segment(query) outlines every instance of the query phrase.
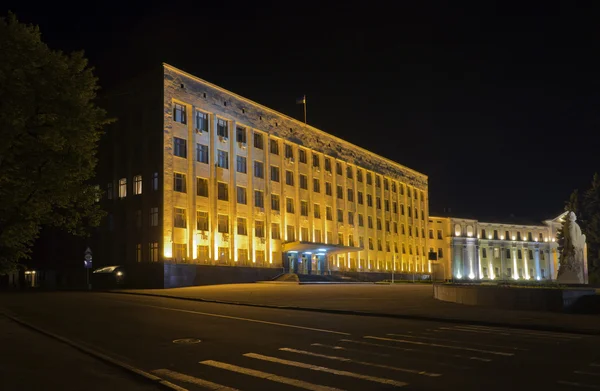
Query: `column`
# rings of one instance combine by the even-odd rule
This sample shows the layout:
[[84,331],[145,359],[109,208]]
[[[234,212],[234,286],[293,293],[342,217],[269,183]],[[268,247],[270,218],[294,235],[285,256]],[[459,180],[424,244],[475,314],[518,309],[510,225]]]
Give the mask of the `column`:
[[209,238],[210,242],[209,255],[213,262],[218,260],[218,239],[217,200],[218,188],[216,175],[217,153],[216,143],[217,141],[216,133],[217,125],[217,114],[213,112],[211,124],[209,131],[210,138],[209,147],[209,165],[210,169],[209,180],[209,223],[210,227]]
[[534,251],[535,251],[534,257],[535,261],[536,273],[536,278],[537,280],[541,279],[540,263],[539,256],[539,247],[536,247]]
[[186,180],[187,198],[188,203],[187,207],[188,213],[186,225],[187,227],[187,259],[193,264],[195,249],[195,240],[194,240],[196,228],[195,222],[196,218],[196,177],[195,148],[196,140],[194,128],[194,111],[192,107],[188,107],[192,119],[187,121],[188,134],[187,157],[188,155],[187,163],[188,163]]
[[235,145],[238,144],[234,142],[237,130],[235,121],[231,121],[232,128],[229,135],[229,183],[228,187],[229,199],[229,224],[230,230],[229,239],[229,251],[230,253],[229,262],[233,265],[237,266],[237,215],[236,211],[237,203],[237,192],[235,176],[236,176],[237,170],[233,165],[237,165],[237,158]]

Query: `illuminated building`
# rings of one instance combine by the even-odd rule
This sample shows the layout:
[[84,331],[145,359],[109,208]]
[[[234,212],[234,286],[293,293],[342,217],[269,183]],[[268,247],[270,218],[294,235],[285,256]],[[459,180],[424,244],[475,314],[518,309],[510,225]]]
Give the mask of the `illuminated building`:
[[558,266],[556,235],[564,214],[554,219],[545,221],[541,224],[522,224],[481,222],[477,220],[451,217],[429,217],[428,226],[428,237],[429,251],[436,254],[437,260],[434,265],[436,279],[489,280],[525,281],[530,280],[555,280]]
[[424,175],[168,65],[164,64],[160,76],[130,85],[122,105],[113,104],[115,110],[127,113],[110,130],[102,151],[111,156],[112,165],[101,164],[100,177],[106,178],[109,237],[105,236],[100,246],[115,263],[145,263],[186,264],[259,268],[278,268],[299,273],[322,274],[340,270],[374,272],[428,272],[426,226],[428,219],[428,183]]

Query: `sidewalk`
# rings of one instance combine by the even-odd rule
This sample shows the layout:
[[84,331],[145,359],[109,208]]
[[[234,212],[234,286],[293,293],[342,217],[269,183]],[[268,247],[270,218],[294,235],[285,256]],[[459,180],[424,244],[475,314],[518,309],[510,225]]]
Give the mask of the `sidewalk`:
[[600,315],[587,315],[532,311],[503,310],[463,305],[439,301],[434,299],[431,285],[411,284],[379,285],[322,285],[268,284],[232,284],[169,289],[117,290],[113,292],[176,298],[182,299],[284,308],[322,311],[336,313],[352,313],[396,317],[401,318],[476,323],[497,326],[527,328],[541,330],[571,332],[600,335]]
[[0,369],[1,389],[8,391],[50,390],[73,391],[103,391],[108,390],[117,391],[124,390],[139,391],[160,390],[157,386],[136,378],[122,370],[95,359],[67,345],[11,321],[4,316],[0,316]]

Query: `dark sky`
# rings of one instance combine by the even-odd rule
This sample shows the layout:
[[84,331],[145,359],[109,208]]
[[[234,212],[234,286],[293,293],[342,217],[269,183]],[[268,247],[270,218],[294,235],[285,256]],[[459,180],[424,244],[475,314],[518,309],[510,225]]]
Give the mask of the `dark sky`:
[[24,22],[39,24],[44,40],[53,48],[67,51],[84,49],[104,88],[163,61],[301,120],[303,108],[294,99],[306,93],[309,124],[429,175],[431,214],[450,208],[453,215],[491,216],[542,219],[559,213],[573,188],[587,186],[594,172],[599,171],[600,34],[597,11],[574,1],[558,3],[547,2],[513,8],[486,1],[484,7],[458,7],[456,2],[396,2],[417,5],[378,7],[369,3],[328,6],[324,2],[273,2],[198,1],[146,2],[133,6],[123,2],[75,8],[51,3],[34,6],[22,1],[8,7]]

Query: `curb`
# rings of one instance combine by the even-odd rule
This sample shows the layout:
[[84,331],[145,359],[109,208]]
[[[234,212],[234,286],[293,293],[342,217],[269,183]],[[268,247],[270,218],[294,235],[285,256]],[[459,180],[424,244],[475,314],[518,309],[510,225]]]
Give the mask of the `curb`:
[[1,312],[2,315],[14,322],[32,330],[70,346],[86,354],[144,379],[153,383],[166,390],[185,391],[189,391],[186,389],[176,385],[162,378],[113,358],[92,349],[84,346],[81,344],[33,325],[5,312]]
[[369,285],[376,284],[373,282],[360,282],[326,281],[303,281],[305,282],[299,281],[257,281],[254,283],[265,284],[279,284],[286,285],[284,284],[293,285],[345,285],[343,284],[350,285],[358,285],[365,284]]
[[600,335],[600,329],[580,329],[557,326],[553,326],[537,324],[520,324],[504,322],[498,322],[482,320],[472,320],[456,318],[446,318],[420,315],[400,314],[396,314],[347,310],[330,309],[290,306],[282,306],[266,304],[260,304],[197,298],[180,297],[150,293],[129,292],[121,291],[104,291],[108,293],[130,295],[155,297],[198,302],[241,306],[273,309],[288,310],[323,313],[341,315],[349,315],[371,317],[378,317],[398,319],[439,322],[474,325],[493,327],[505,327],[524,330],[541,331],[576,334],[598,336]]

